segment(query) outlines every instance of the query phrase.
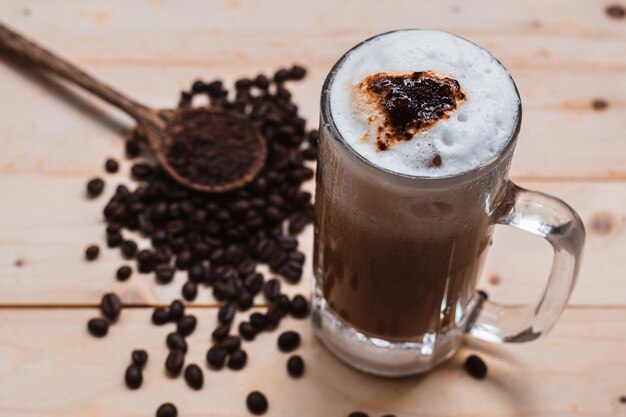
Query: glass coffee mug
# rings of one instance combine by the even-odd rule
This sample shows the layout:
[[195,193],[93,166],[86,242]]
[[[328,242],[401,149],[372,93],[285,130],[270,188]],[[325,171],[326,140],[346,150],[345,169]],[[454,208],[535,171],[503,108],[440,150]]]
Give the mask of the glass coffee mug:
[[[494,343],[531,341],[547,333],[554,325],[569,299],[580,265],[585,235],[584,227],[579,217],[567,204],[552,196],[520,188],[507,179],[521,121],[521,107],[513,132],[505,147],[486,163],[458,175],[434,178],[402,175],[376,166],[354,151],[339,132],[330,110],[330,85],[345,55],[327,76],[321,99],[320,152],[317,172],[315,237],[313,266],[315,278],[313,322],[319,338],[340,359],[360,370],[384,376],[403,376],[427,371],[453,355],[466,335]],[[554,248],[554,259],[546,287],[538,303],[520,306],[496,304],[476,290],[476,283],[496,224],[510,225],[545,238]]]

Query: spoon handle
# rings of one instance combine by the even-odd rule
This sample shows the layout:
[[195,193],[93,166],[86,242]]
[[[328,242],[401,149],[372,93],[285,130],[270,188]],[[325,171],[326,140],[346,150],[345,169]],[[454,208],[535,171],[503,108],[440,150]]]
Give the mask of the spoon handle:
[[74,83],[99,97],[128,114],[141,124],[151,124],[157,122],[159,118],[156,111],[136,102],[109,86],[99,81],[87,74],[71,63],[41,47],[0,23],[0,48],[10,51],[40,67],[46,69],[67,80]]

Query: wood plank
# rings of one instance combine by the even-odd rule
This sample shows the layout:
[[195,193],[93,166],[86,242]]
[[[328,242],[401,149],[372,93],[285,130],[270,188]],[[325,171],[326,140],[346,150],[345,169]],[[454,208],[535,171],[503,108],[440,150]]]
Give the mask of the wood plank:
[[[205,374],[205,387],[200,391],[191,391],[181,378],[167,378],[163,368],[166,352],[164,338],[170,328],[149,325],[149,309],[124,310],[119,321],[104,339],[91,338],[85,331],[85,321],[97,313],[91,309],[20,310],[0,309],[0,415],[15,417],[151,416],[162,402],[175,402],[182,416],[246,416],[245,397],[251,390],[262,390],[269,398],[271,416],[344,416],[358,408],[376,417],[389,412],[401,417],[483,416],[588,417],[623,416],[626,410],[618,398],[626,392],[623,375],[626,360],[621,353],[626,349],[626,309],[568,309],[553,332],[543,340],[527,344],[496,346],[470,342],[449,362],[426,376],[400,379],[385,379],[368,376],[352,370],[336,360],[315,340],[309,321],[288,319],[280,329],[295,329],[302,334],[303,345],[297,352],[307,361],[304,378],[293,380],[286,374],[285,365],[288,355],[279,352],[275,345],[278,332],[262,334],[252,343],[243,344],[250,357],[246,368],[239,372],[224,370],[217,372],[207,370],[204,359],[216,310],[194,309],[200,326],[189,339],[190,347],[186,360],[201,365]],[[149,356],[142,388],[129,392],[123,382],[124,371],[130,360],[130,351],[137,348],[147,349]],[[474,351],[484,358],[490,369],[485,381],[472,380],[462,369],[463,358]]]
[[[104,242],[104,228],[100,215],[105,199],[87,200],[82,196],[84,181],[76,177],[0,176],[0,201],[4,202],[3,210],[4,216],[0,217],[0,295],[0,304],[56,304],[95,305],[104,292],[115,290],[129,303],[146,304],[169,303],[179,292],[186,275],[179,272],[171,285],[157,285],[152,275],[135,274],[127,283],[119,283],[113,278],[116,268],[125,262],[117,250],[108,250]],[[588,235],[585,257],[579,281],[571,302],[586,305],[592,304],[603,305],[623,304],[626,297],[626,283],[623,278],[623,250],[626,245],[626,182],[534,182],[522,181],[521,185],[556,195],[568,202],[579,212],[587,227]],[[489,291],[497,300],[511,302],[527,302],[538,296],[545,282],[551,261],[551,249],[540,238],[501,226],[496,228],[493,247],[488,258],[481,287]],[[84,248],[91,243],[99,243],[103,249],[97,262],[88,262],[83,259]],[[304,278],[298,286],[286,285],[290,293],[309,291],[310,256],[308,258]],[[310,255],[312,244],[312,227],[300,239],[303,250]],[[197,302],[201,304],[215,303],[208,290],[200,292]],[[108,191],[112,191],[114,182],[108,184]]]

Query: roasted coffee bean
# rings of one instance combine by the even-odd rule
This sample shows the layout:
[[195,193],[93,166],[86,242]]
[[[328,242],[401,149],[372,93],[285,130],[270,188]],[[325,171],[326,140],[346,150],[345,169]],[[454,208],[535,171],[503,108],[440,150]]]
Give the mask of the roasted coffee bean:
[[146,365],[148,358],[148,353],[144,350],[134,350],[131,355],[132,362],[136,365],[142,368]]
[[254,81],[254,85],[258,88],[264,90],[268,88],[270,83],[268,78],[264,75],[261,74],[256,77]]
[[192,93],[198,94],[199,93],[206,92],[207,90],[207,85],[201,80],[196,80],[192,85]]
[[168,311],[162,308],[157,308],[153,311],[152,318],[152,322],[156,325],[162,325],[170,321],[170,315]]
[[250,323],[248,322],[241,322],[239,325],[239,333],[244,340],[249,341],[253,341],[256,336],[256,330],[254,326]]
[[188,275],[189,281],[193,282],[198,283],[204,280],[205,276],[205,269],[201,263],[194,263],[196,264],[191,265],[188,270]]
[[240,276],[245,277],[249,276],[251,274],[255,273],[256,267],[257,266],[256,262],[250,259],[247,259],[240,263],[238,267],[238,271]]
[[136,389],[140,387],[143,381],[142,371],[140,367],[134,364],[129,366],[126,370],[125,377],[125,381],[128,388],[132,389]]
[[476,379],[482,380],[486,377],[487,373],[487,367],[485,363],[481,358],[476,355],[471,355],[467,357],[467,358],[464,364],[464,368],[469,375]]
[[297,332],[293,331],[285,331],[279,336],[278,341],[278,345],[279,349],[283,352],[291,352],[297,348],[300,344],[300,336]]
[[134,241],[130,240],[125,240],[120,244],[121,251],[124,257],[128,259],[134,257],[137,251],[138,247],[136,243]]
[[287,370],[290,375],[295,378],[299,378],[303,375],[305,367],[304,366],[304,362],[301,356],[297,355],[293,355],[288,359],[287,364]]
[[248,292],[242,292],[238,298],[237,302],[240,311],[245,311],[249,309],[252,305],[253,303],[253,295]]
[[289,259],[298,263],[302,265],[302,263],[303,265],[305,260],[305,256],[302,252],[294,251],[292,252],[290,252],[288,256]]
[[275,330],[280,322],[284,315],[277,307],[274,306],[269,308],[266,314],[267,320],[266,330],[270,331]]
[[290,311],[291,315],[295,318],[303,318],[307,316],[309,309],[308,303],[306,299],[301,295],[296,295],[291,302],[290,307]]
[[132,273],[132,271],[131,267],[127,266],[120,266],[116,272],[116,277],[118,281],[125,281],[129,279]]
[[302,232],[307,225],[311,222],[305,215],[301,214],[296,214],[290,218],[289,223],[288,229],[290,234],[298,234]]
[[119,170],[119,166],[118,162],[115,159],[109,158],[105,161],[105,168],[106,172],[111,173],[115,173]]
[[303,67],[299,65],[295,65],[290,69],[289,74],[289,78],[293,80],[300,80],[304,78],[306,74],[306,69]]
[[110,320],[114,322],[118,318],[122,308],[122,303],[120,299],[116,294],[112,293],[107,293],[102,297],[100,305],[100,309],[103,315]]
[[267,325],[267,318],[264,314],[257,312],[256,312],[250,315],[250,322],[253,327],[258,331],[260,331],[265,330],[265,329]]
[[85,253],[85,258],[90,261],[92,261],[98,258],[100,251],[99,247],[96,245],[91,245],[86,248]]
[[227,365],[229,369],[236,370],[241,370],[246,365],[247,361],[247,353],[243,350],[239,349],[231,353],[229,357]]
[[225,339],[229,334],[231,328],[227,325],[221,324],[212,332],[212,336],[213,340],[217,341],[221,341]]
[[183,286],[181,291],[183,298],[187,301],[192,301],[196,298],[198,290],[197,289],[197,285],[195,282],[191,281],[187,281]]
[[217,345],[215,345],[208,350],[207,355],[207,361],[210,367],[214,369],[221,369],[224,365],[226,358],[228,354],[227,350]]
[[218,318],[221,323],[226,324],[230,324],[233,320],[236,312],[236,308],[237,308],[235,303],[230,302],[225,304],[219,309],[218,314]]
[[193,256],[191,252],[189,251],[184,251],[180,253],[179,253],[176,259],[176,267],[181,270],[185,270],[189,268],[193,260]]
[[105,182],[100,178],[95,178],[90,180],[89,180],[86,187],[87,193],[89,197],[93,198],[98,196],[101,195],[105,187]]
[[295,250],[298,246],[298,242],[296,238],[292,236],[287,235],[283,235],[278,238],[277,242],[279,247],[283,250],[288,251]]
[[173,279],[175,274],[175,269],[169,265],[165,264],[161,264],[156,267],[155,272],[155,277],[159,283],[164,284],[170,283]]
[[283,68],[277,70],[274,75],[274,80],[275,82],[280,83],[285,81],[290,78],[288,77],[290,76],[289,71]]
[[241,340],[239,337],[235,336],[227,336],[224,340],[220,342],[219,346],[226,350],[229,354],[235,351],[240,349],[241,344]]
[[177,409],[173,404],[169,403],[164,403],[166,404],[163,404],[158,408],[156,413],[156,417],[177,417],[178,414]]
[[179,300],[175,300],[170,304],[169,308],[169,312],[170,320],[174,321],[178,321],[179,320],[184,316],[185,308],[183,303]]
[[187,352],[188,347],[183,335],[177,332],[172,332],[167,335],[166,339],[166,343],[169,349],[174,350],[179,350],[183,352]]
[[184,376],[185,380],[189,386],[193,389],[198,390],[202,388],[203,384],[203,374],[202,370],[198,366],[194,364],[189,364],[185,369]]
[[197,323],[196,317],[192,315],[188,315],[179,320],[177,324],[177,332],[183,336],[187,336],[191,334],[195,330]]
[[283,294],[280,294],[277,300],[275,306],[286,316],[288,312],[289,313],[291,307],[291,303],[287,295]]
[[246,404],[248,409],[252,414],[259,415],[263,414],[267,411],[268,407],[268,402],[264,394],[258,391],[254,391],[249,394],[246,399]]
[[184,363],[184,355],[183,351],[179,350],[173,350],[168,354],[165,365],[166,369],[171,375],[175,376],[179,375],[183,367]]
[[266,282],[263,289],[263,292],[266,299],[271,302],[277,300],[280,293],[281,285],[279,279],[273,278]]
[[359,411],[353,411],[347,416],[350,417],[368,417],[370,416],[366,413]]
[[263,287],[264,282],[264,278],[262,274],[258,273],[253,273],[245,278],[243,284],[246,289],[252,294],[255,295],[259,293]]
[[281,266],[279,271],[289,282],[294,283],[299,282],[303,272],[302,265],[294,261],[290,261]]
[[144,181],[149,179],[152,175],[154,171],[154,167],[150,165],[143,163],[135,163],[131,168],[131,174],[136,180],[140,180]]
[[108,333],[109,323],[104,319],[99,318],[95,318],[88,321],[88,330],[93,336],[98,337],[104,337]]
[[117,233],[115,234],[111,234],[107,236],[107,245],[110,249],[111,248],[117,247],[121,245],[123,241],[123,238],[121,233]]

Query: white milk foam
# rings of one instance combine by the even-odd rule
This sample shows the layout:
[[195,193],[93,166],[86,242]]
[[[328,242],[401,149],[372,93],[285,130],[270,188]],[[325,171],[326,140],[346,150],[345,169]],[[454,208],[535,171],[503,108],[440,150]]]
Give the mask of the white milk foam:
[[[520,101],[510,74],[489,52],[470,42],[445,32],[428,30],[406,30],[380,35],[348,53],[336,73],[330,85],[330,107],[332,116],[339,131],[347,143],[361,155],[375,165],[397,173],[414,176],[442,177],[460,174],[483,164],[505,147],[516,126]],[[394,144],[388,151],[377,151],[375,139],[366,141],[362,140],[365,134],[376,126],[368,126],[367,119],[370,115],[363,110],[357,111],[355,88],[365,77],[379,72],[402,73],[428,70],[456,79],[467,94],[467,101],[459,106],[448,118],[441,120],[425,132],[418,133],[409,141]],[[442,165],[436,168],[429,163],[437,153],[442,159]]]

